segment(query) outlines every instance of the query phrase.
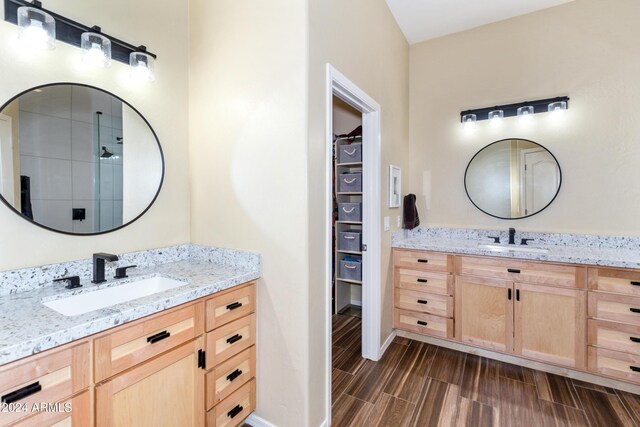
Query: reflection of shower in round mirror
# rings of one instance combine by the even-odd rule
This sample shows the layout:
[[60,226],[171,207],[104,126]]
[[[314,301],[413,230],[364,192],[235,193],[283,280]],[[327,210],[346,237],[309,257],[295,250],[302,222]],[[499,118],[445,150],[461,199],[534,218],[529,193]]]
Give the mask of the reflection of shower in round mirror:
[[[0,135],[0,195],[3,202],[24,218],[47,229],[68,234],[89,235],[109,232],[128,225],[143,215],[155,200],[163,183],[164,169],[163,153],[155,133],[143,116],[125,101],[101,89],[79,84],[53,84],[34,88],[14,97],[0,109],[0,115],[10,123],[6,136]],[[73,213],[81,210],[86,213],[80,221]],[[124,137],[130,142],[123,145]]]
[[465,173],[465,189],[470,200],[479,209],[489,215],[503,219],[518,219],[535,215],[550,205],[556,197],[561,187],[562,175],[560,167],[555,157],[544,147],[532,141],[521,139],[507,139],[492,143],[476,153],[470,162]]

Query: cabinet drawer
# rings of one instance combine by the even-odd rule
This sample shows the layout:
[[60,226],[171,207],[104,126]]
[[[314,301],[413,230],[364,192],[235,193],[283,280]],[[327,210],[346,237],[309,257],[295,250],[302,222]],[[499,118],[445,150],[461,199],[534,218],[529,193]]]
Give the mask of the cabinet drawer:
[[234,427],[239,425],[255,410],[256,400],[256,387],[255,380],[251,380],[212,409],[207,414],[207,427]]
[[477,257],[459,257],[458,274],[463,275],[507,280],[517,282],[534,283],[565,287],[585,288],[586,269],[582,267],[518,260]]
[[209,368],[215,366],[255,344],[255,324],[256,314],[250,315],[218,328],[211,332],[207,333],[206,352],[206,366]]
[[250,380],[255,377],[256,361],[256,347],[253,346],[248,349],[220,364],[206,375],[206,400],[207,404],[206,409],[210,409],[228,396],[233,392]]
[[0,368],[0,394],[3,402],[19,409],[27,408],[25,410],[0,411],[0,425],[5,425],[30,415],[33,403],[53,403],[58,402],[88,387],[89,383],[89,366],[90,348],[88,343],[83,343],[76,346],[63,350],[47,352],[41,355],[32,357],[27,360],[14,363]]
[[210,331],[220,326],[245,316],[255,311],[255,291],[256,293],[255,283],[251,285],[220,295],[206,301],[206,330]]
[[415,312],[398,309],[394,309],[394,326],[395,328],[420,334],[446,338],[453,338],[454,328],[453,319],[422,313]]
[[609,294],[593,292],[589,292],[589,300],[588,309],[589,317],[627,323],[640,326],[640,297],[631,297],[624,295]]
[[590,346],[588,350],[589,354],[589,370],[593,372],[631,382],[640,383],[640,356],[606,349],[597,348]]
[[452,271],[453,261],[453,256],[441,253],[424,251],[404,250],[394,249],[393,257],[394,261],[394,266],[399,267],[404,267],[412,269],[435,271],[448,272]]
[[588,325],[588,345],[619,351],[640,355],[640,329],[638,326],[606,321],[590,319]]
[[59,402],[56,406],[55,411],[45,412],[41,412],[15,424],[11,427],[60,427],[64,426],[77,427],[84,427],[89,426],[91,422],[90,403],[89,391],[86,391],[65,401]]
[[447,273],[424,271],[415,270],[403,268],[397,268],[395,272],[396,276],[395,286],[398,288],[406,289],[434,294],[447,295],[453,295],[454,287],[454,282],[453,275]]
[[640,297],[640,270],[625,270],[594,268],[589,268],[588,273],[588,279],[589,289],[610,292],[625,294]]
[[454,306],[453,303],[453,297],[431,294],[403,289],[395,289],[395,307],[406,310],[422,312],[444,317],[453,317]]
[[95,383],[99,382],[194,338],[203,332],[203,313],[204,309],[203,302],[176,310],[167,314],[136,322],[135,324],[94,340],[95,362]]

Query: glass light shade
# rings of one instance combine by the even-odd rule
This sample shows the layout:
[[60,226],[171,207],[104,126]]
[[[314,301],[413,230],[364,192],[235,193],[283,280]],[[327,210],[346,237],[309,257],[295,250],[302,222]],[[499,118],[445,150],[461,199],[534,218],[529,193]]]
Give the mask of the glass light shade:
[[557,101],[559,102],[554,102],[549,104],[548,107],[548,111],[550,112],[559,111],[563,111],[567,109],[567,102],[565,101]]
[[462,122],[466,124],[469,123],[475,123],[477,119],[477,118],[476,114],[467,114],[462,116]]
[[55,21],[53,17],[47,13],[34,7],[23,6],[18,9],[17,14],[19,30],[19,39],[28,49],[43,50],[50,50],[55,48],[56,31],[55,28]]
[[488,113],[488,119],[493,120],[498,120],[503,118],[504,116],[504,111],[502,110],[493,110]]
[[534,114],[534,107],[532,106],[524,106],[517,109],[517,116],[528,116]]
[[98,33],[86,32],[81,35],[81,40],[82,58],[83,62],[95,67],[108,67],[111,63],[111,41],[106,37]]
[[138,52],[132,52],[130,55],[130,63],[131,75],[135,80],[148,81],[152,81],[155,79],[154,70],[154,57],[144,52]]

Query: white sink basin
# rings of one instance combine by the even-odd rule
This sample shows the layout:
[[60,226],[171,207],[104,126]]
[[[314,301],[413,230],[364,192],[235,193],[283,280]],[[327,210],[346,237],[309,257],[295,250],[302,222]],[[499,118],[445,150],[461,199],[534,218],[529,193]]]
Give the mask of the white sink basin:
[[508,246],[496,244],[485,244],[479,243],[477,248],[497,252],[511,252],[530,253],[547,254],[550,252],[549,249],[543,248],[538,248],[523,246],[514,246],[512,245]]
[[46,306],[66,316],[75,316],[129,301],[186,285],[187,283],[163,277],[154,277],[150,278],[80,294],[43,303]]

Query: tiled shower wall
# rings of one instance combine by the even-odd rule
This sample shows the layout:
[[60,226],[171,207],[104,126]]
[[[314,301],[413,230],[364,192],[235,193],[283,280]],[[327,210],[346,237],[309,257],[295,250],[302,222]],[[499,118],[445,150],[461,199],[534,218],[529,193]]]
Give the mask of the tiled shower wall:
[[[35,222],[61,230],[85,233],[107,230],[122,224],[122,145],[117,144],[117,138],[122,137],[122,103],[107,94],[79,86],[55,86],[46,88],[39,92],[32,92],[20,98],[20,146],[21,174],[31,177],[31,199]],[[72,221],[72,208],[85,208],[86,221]],[[100,158],[103,146],[114,155],[109,158]]]

